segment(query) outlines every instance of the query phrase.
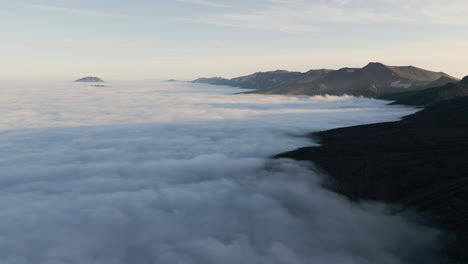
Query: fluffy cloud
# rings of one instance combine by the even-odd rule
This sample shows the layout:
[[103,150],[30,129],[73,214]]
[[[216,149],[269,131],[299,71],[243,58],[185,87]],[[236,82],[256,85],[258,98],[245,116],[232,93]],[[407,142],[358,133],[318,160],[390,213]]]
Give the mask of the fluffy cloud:
[[18,99],[15,104],[0,104],[3,110],[8,109],[16,113],[8,116],[0,134],[1,197],[0,228],[0,262],[7,264],[46,264],[221,263],[415,263],[414,255],[421,262],[429,263],[437,232],[418,226],[402,216],[387,214],[384,206],[376,204],[355,204],[320,187],[321,178],[312,165],[286,160],[272,161],[264,158],[270,155],[312,143],[299,135],[312,131],[346,125],[395,119],[414,110],[406,108],[388,107],[382,101],[345,97],[293,97],[219,94],[224,89],[228,93],[239,90],[196,85],[131,83],[116,83],[102,89],[83,85],[43,86],[19,86],[14,89],[2,89],[2,100]]

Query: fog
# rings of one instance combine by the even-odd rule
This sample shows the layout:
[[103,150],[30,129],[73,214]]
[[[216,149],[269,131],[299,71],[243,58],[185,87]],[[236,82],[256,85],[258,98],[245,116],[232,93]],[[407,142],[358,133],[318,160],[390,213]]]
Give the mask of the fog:
[[3,84],[0,88],[0,209],[0,264],[88,264],[191,263],[195,264],[226,263],[376,263],[387,264],[416,262],[431,263],[438,232],[418,225],[412,219],[399,215],[390,215],[385,205],[374,203],[354,203],[321,187],[320,183],[327,176],[319,174],[313,164],[284,160],[269,160],[269,156],[296,148],[316,144],[305,137],[306,133],[343,126],[393,120],[415,111],[411,108],[388,106],[383,101],[349,97],[297,97],[233,94],[244,90],[234,88],[181,83],[133,82],[110,83],[105,87],[95,87],[85,84],[33,82]]

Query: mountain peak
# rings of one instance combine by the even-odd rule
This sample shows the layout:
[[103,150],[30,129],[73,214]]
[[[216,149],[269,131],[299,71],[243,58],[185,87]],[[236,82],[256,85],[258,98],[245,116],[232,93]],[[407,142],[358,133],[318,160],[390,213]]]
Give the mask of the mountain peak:
[[468,83],[468,76],[466,76],[459,82],[462,83]]
[[74,82],[104,82],[103,80],[97,77],[87,76],[89,77],[85,77],[77,80]]
[[364,67],[361,69],[365,72],[370,71],[372,72],[375,71],[390,70],[388,66],[383,64],[379,62],[371,62]]
[[345,94],[349,95],[375,97],[385,93],[419,90],[425,88],[445,85],[448,83],[456,83],[460,80],[451,77],[443,73],[439,73],[411,66],[389,66],[379,62],[371,62],[363,68],[342,68],[338,70],[329,70],[325,69],[311,70],[305,73],[297,72],[290,72],[283,70],[278,70],[266,72],[258,72],[250,75],[233,78],[228,80],[198,79],[192,82],[232,86],[249,89],[263,90],[261,93],[272,94],[292,94],[321,95],[325,94],[336,95],[341,95]]
[[387,66],[379,62],[368,62],[370,63],[363,68],[372,67],[380,67],[378,68],[382,67],[386,67]]

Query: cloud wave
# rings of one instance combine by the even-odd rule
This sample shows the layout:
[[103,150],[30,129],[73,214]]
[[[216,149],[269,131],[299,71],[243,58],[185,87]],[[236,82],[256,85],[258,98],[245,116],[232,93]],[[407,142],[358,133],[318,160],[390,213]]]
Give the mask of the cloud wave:
[[19,98],[14,105],[0,103],[0,107],[16,111],[3,125],[0,134],[0,207],[0,262],[7,264],[63,264],[204,263],[380,263],[387,264],[408,263],[433,261],[432,251],[437,232],[417,225],[405,217],[388,214],[385,206],[377,204],[355,204],[321,187],[322,176],[311,165],[287,160],[272,161],[264,158],[270,155],[312,143],[301,135],[311,131],[380,120],[393,120],[415,109],[385,106],[385,102],[353,97],[293,97],[246,95],[228,95],[238,89],[200,85],[151,83],[111,83],[102,88],[76,84],[54,86],[46,82],[45,86],[20,85],[13,89],[0,89],[4,99]]

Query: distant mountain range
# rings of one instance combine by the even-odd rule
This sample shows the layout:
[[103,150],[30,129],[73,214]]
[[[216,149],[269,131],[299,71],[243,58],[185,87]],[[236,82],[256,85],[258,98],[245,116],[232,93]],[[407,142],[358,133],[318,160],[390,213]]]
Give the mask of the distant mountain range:
[[216,85],[222,85],[233,86],[248,89],[264,90],[287,85],[308,83],[313,82],[333,71],[334,70],[323,69],[319,70],[311,70],[305,73],[281,70],[266,72],[258,72],[251,75],[239,77],[231,79],[225,79],[220,77],[208,78],[202,78],[192,81],[194,83],[204,83]]
[[268,94],[305,95],[344,95],[344,94],[357,96],[376,97],[386,93],[395,93],[399,92],[420,90],[457,82],[460,80],[445,73],[430,71],[411,66],[388,66],[381,63],[370,63],[362,68],[344,68],[337,70],[324,69],[316,70],[311,70],[305,73],[285,71],[281,70],[269,72],[259,72],[251,75],[230,79],[226,79],[218,77],[212,78],[202,78],[192,81],[195,83],[204,83],[218,85],[225,85],[258,90],[257,93]]
[[74,82],[104,82],[103,80],[97,77],[93,77],[89,76],[90,77],[85,77],[77,80]]

